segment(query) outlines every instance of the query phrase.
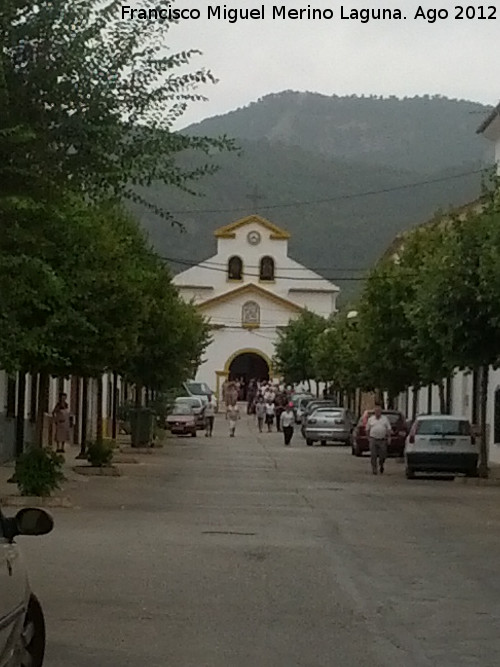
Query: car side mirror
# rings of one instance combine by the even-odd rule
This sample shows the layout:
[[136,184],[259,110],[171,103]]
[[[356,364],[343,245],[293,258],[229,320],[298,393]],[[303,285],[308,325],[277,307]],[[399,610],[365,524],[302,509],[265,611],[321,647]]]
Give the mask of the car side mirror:
[[54,522],[51,516],[44,510],[36,508],[23,508],[16,514],[15,519],[17,529],[16,531],[18,535],[37,536],[45,535],[51,532],[54,526]]

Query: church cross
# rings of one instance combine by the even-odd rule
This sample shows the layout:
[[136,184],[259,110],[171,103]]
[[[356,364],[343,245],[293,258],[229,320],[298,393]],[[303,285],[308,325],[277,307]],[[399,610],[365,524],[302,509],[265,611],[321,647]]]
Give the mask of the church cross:
[[252,191],[249,195],[246,195],[246,198],[250,200],[252,204],[253,208],[253,212],[257,213],[258,204],[260,200],[265,199],[264,195],[260,194],[257,186],[255,186]]

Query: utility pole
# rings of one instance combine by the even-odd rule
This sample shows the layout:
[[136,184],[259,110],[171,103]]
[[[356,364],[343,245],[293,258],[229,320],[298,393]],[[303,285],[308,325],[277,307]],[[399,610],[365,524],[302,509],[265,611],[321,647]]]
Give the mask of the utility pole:
[[252,191],[249,195],[246,195],[246,198],[250,200],[252,204],[253,213],[257,213],[259,202],[260,201],[266,198],[265,197],[264,195],[260,194],[257,186],[254,186],[253,190]]

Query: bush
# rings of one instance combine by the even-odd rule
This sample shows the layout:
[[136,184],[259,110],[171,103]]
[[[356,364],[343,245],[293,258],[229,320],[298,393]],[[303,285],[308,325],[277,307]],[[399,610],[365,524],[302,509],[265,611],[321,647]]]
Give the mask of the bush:
[[62,470],[64,462],[64,457],[48,448],[35,447],[31,447],[16,460],[15,477],[20,493],[25,496],[38,496],[45,497],[49,496],[52,492],[60,487],[60,483],[65,479]]
[[96,442],[88,444],[87,451],[87,459],[93,467],[102,467],[109,466],[113,458],[113,448],[112,441],[96,441]]

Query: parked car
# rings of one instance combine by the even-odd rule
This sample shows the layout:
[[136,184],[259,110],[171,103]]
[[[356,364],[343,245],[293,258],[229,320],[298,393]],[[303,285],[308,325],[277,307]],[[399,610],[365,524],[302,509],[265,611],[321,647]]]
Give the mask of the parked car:
[[185,435],[190,435],[196,438],[197,432],[196,417],[193,408],[187,402],[178,402],[174,407],[172,411],[166,418],[166,427],[172,434]]
[[316,441],[320,441],[323,446],[328,442],[342,442],[348,446],[351,441],[351,435],[353,427],[353,417],[349,410],[343,408],[325,407],[317,407],[306,419],[304,430],[307,445],[312,446]]
[[301,422],[301,432],[303,437],[305,438],[305,426],[307,418],[316,408],[321,407],[338,407],[336,402],[332,400],[318,399],[314,399],[308,403],[302,413]]
[[477,476],[478,452],[470,422],[466,418],[440,414],[419,416],[415,421],[406,440],[405,452],[406,476],[410,479],[414,478],[416,472],[435,472],[460,473],[470,476]]
[[216,407],[217,412],[217,402],[214,393],[206,383],[202,382],[188,381],[183,384],[185,390],[188,395],[200,397],[204,403],[208,402],[210,396]]
[[313,399],[312,397],[308,396],[300,396],[294,403],[294,408],[293,408],[295,416],[295,422],[299,425],[302,421],[302,416],[307,406]]
[[178,404],[186,404],[192,408],[195,416],[196,426],[198,430],[205,428],[205,424],[204,409],[205,404],[201,397],[197,396],[186,396],[182,397],[175,398],[174,408],[172,409],[177,409]]
[[0,510],[0,545],[1,549],[0,566],[0,667],[39,667],[43,665],[45,649],[45,624],[43,612],[39,601],[31,591],[26,570],[18,548],[14,540],[19,535],[35,536],[48,534],[52,529],[54,524],[50,515],[41,509],[24,508],[17,513],[15,517],[6,518]]
[[[388,454],[402,457],[404,453],[405,442],[408,432],[406,421],[402,413],[394,410],[382,410],[382,414],[388,418],[392,428],[391,439],[388,449]],[[369,452],[369,441],[366,432],[366,426],[369,416],[374,415],[374,410],[366,410],[361,417],[353,432],[351,450],[352,454],[356,456],[362,456],[364,452]]]

